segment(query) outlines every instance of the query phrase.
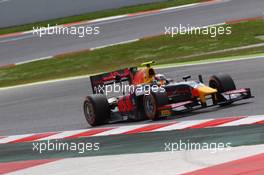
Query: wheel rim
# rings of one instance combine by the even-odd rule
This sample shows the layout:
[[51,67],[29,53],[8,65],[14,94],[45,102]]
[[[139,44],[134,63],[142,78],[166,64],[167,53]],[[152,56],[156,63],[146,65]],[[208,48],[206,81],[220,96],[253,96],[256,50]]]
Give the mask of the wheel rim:
[[145,97],[145,102],[144,104],[145,112],[147,116],[148,117],[152,119],[155,117],[156,112],[156,108],[155,99],[154,100],[153,96],[149,95]]
[[89,124],[93,124],[95,121],[95,117],[94,110],[92,104],[88,101],[86,101],[84,106],[84,110],[86,119],[87,120]]

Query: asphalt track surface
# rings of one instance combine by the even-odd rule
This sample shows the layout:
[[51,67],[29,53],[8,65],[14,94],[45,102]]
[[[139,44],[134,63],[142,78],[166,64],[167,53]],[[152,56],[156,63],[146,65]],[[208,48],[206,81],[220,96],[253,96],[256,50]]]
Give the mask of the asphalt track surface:
[[113,9],[128,6],[156,2],[165,1],[163,0],[132,0],[134,1],[128,0],[102,0],[98,1],[92,0],[44,0],[46,1],[38,0],[0,0],[0,28],[5,27],[25,24],[35,22],[64,17],[78,15],[85,13],[104,10],[109,9]]
[[222,23],[229,20],[261,16],[263,15],[264,7],[264,0],[225,0],[220,2],[206,3],[205,4],[159,12],[151,14],[146,14],[133,16],[90,24],[88,25],[100,27],[100,35],[93,35],[82,38],[76,36],[54,35],[45,36],[40,39],[37,35],[27,34],[22,36],[0,39],[0,65],[6,64],[10,64],[43,57],[51,56],[67,52],[102,46],[103,45],[112,44],[151,35],[159,34],[165,32],[165,26],[178,26],[181,24],[184,26],[190,25],[191,26],[205,26],[213,24]]
[[[0,91],[0,135],[8,135],[30,133],[51,131],[68,130],[84,129],[89,127],[86,121],[85,121],[82,109],[82,104],[85,96],[91,93],[89,78],[85,78],[83,79],[73,80],[19,88]],[[202,74],[205,80],[207,80],[209,76],[219,73],[227,73],[231,75],[237,83],[237,87],[248,87],[252,89],[252,93],[257,97],[255,98],[235,103],[229,107],[221,108],[216,107],[177,116],[169,121],[177,119],[178,120],[187,120],[213,118],[217,118],[248,115],[257,115],[264,114],[263,103],[264,96],[263,92],[264,84],[264,73],[263,69],[264,65],[264,58],[254,59],[221,63],[216,63],[164,69],[157,71],[165,74],[169,77],[178,80],[180,80],[182,76],[190,74],[196,80],[198,74]],[[148,123],[153,121],[146,120],[148,121],[136,122],[137,123]],[[114,125],[128,125],[132,123],[122,123]]]

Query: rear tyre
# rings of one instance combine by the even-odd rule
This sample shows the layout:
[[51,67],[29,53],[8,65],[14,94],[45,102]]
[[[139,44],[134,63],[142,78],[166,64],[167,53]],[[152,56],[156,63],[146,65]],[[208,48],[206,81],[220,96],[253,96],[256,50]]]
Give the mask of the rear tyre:
[[168,98],[166,92],[153,92],[148,95],[144,95],[143,100],[143,104],[144,110],[146,117],[152,120],[158,120],[159,118],[159,112],[158,108],[164,105],[167,105],[168,103]]
[[83,105],[84,114],[87,121],[91,126],[96,126],[101,125],[107,123],[107,122],[110,117],[111,109],[110,111],[110,106],[105,95],[101,94],[93,94],[95,95],[87,96],[86,98]]
[[[225,102],[226,100],[226,99],[221,93],[234,90],[236,89],[235,83],[234,82],[230,75],[226,74],[220,74],[218,75],[214,75],[210,77],[209,82],[209,86],[215,89],[217,89],[218,93],[217,94],[217,98],[219,102]],[[232,104],[234,102],[227,102],[222,104],[219,106],[224,106]]]

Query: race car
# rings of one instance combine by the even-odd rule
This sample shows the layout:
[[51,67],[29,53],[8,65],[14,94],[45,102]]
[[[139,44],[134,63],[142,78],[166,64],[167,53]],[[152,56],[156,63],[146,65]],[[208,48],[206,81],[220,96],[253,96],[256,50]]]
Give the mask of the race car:
[[[205,85],[203,82],[203,77],[199,75],[199,80],[189,80],[192,76],[185,76],[182,81],[176,82],[162,74],[156,74],[155,70],[151,65],[155,63],[151,61],[152,62],[143,63],[144,68],[133,67],[93,76],[90,77],[93,94],[86,97],[83,106],[84,114],[87,121],[91,126],[95,126],[122,121],[136,121],[149,119],[154,120],[176,116],[180,113],[216,106],[222,106],[229,105],[237,101],[253,97],[249,88],[236,89],[236,85],[230,75],[224,74],[212,75],[209,80],[209,85]],[[109,91],[113,85],[119,85],[119,93],[114,92],[110,94],[113,96],[109,98]],[[122,87],[129,87],[129,89],[124,88]]]

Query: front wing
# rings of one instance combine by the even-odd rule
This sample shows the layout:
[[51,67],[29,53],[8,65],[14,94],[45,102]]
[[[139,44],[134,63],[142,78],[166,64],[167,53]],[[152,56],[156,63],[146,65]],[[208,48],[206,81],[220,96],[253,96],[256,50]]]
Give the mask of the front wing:
[[225,92],[220,94],[222,98],[218,101],[217,102],[213,102],[209,105],[203,106],[199,101],[195,100],[190,100],[177,103],[174,103],[162,106],[158,108],[160,116],[160,117],[164,117],[174,115],[180,112],[187,112],[200,109],[206,108],[214,106],[222,106],[231,104],[234,102],[246,99],[253,98],[255,97],[253,95],[252,97],[251,90],[248,88],[242,88],[244,89],[239,89]]

